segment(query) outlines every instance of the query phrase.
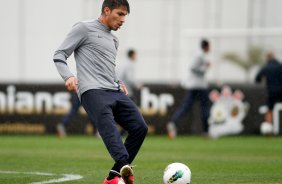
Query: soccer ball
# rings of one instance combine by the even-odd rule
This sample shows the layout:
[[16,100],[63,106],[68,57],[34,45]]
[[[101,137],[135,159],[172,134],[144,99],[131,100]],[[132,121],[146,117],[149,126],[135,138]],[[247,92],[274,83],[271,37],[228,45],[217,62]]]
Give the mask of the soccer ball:
[[191,172],[189,168],[185,165],[181,163],[171,163],[173,164],[169,164],[164,171],[163,178],[163,180],[164,184],[190,184],[191,178]]
[[272,124],[267,122],[263,122],[260,127],[261,134],[266,135],[272,134],[273,130],[273,128]]

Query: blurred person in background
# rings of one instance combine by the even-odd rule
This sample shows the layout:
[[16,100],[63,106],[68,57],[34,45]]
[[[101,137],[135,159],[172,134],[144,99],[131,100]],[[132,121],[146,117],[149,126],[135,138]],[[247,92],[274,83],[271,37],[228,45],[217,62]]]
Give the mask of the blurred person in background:
[[266,102],[267,100],[268,111],[265,115],[265,121],[268,123],[272,124],[272,121],[273,117],[272,112],[274,105],[278,102],[282,102],[282,64],[275,58],[274,53],[270,51],[266,55],[266,63],[260,70],[256,76],[255,80],[257,83],[261,83],[265,78],[266,83],[267,93],[267,97]]
[[[61,120],[57,125],[56,127],[57,133],[60,138],[63,138],[67,136],[67,128],[72,121],[75,116],[78,115],[80,107],[81,107],[81,103],[77,94],[78,93],[72,92],[71,95],[71,107],[69,111],[67,113]],[[94,131],[96,132],[96,137],[99,138],[100,138],[99,132],[98,131]]]
[[203,125],[203,135],[208,136],[208,120],[210,107],[208,93],[208,83],[205,78],[205,75],[210,65],[210,63],[207,58],[207,54],[209,53],[210,49],[210,45],[209,40],[203,39],[200,44],[201,49],[201,53],[195,58],[191,66],[190,71],[190,76],[187,82],[187,90],[186,95],[183,100],[181,106],[179,106],[166,126],[167,128],[168,137],[172,139],[177,136],[177,127],[181,119],[186,113],[190,111],[195,101],[196,100],[200,100],[201,106],[201,118]]
[[136,89],[140,89],[142,85],[136,81],[136,70],[137,54],[136,50],[132,49],[129,49],[127,52],[127,59],[118,67],[117,68],[117,73],[120,80],[123,81],[123,82],[127,88],[128,92],[128,95],[135,103],[136,101],[134,94],[134,90]]
[[[115,31],[119,29],[125,21],[125,17],[130,13],[130,8],[127,0],[104,0],[103,3],[100,17],[96,20],[92,20],[80,22],[74,25],[64,41],[56,51],[53,59],[59,73],[64,80],[66,88],[70,91],[77,91],[82,104],[92,122],[98,130],[108,151],[115,162],[108,175],[104,180],[104,184],[134,184],[133,170],[131,165],[144,141],[148,129],[144,120],[137,107],[128,96],[128,92],[125,85],[117,79],[115,71],[116,59],[117,51],[119,43],[118,38],[110,32]],[[67,58],[74,52],[77,70],[77,79],[71,72],[67,64]],[[124,144],[116,125],[116,121],[129,133]]]
[[81,105],[79,98],[77,94],[78,93],[71,93],[71,107],[69,111],[62,119],[60,123],[58,123],[56,127],[58,135],[61,138],[65,137],[67,135],[66,128],[70,123],[71,121],[78,112],[79,109]]
[[[132,49],[129,49],[127,52],[127,57],[125,61],[118,66],[117,67],[117,74],[119,78],[125,85],[127,89],[128,93],[128,95],[132,101],[133,100],[136,104],[137,102],[134,92],[136,89],[140,89],[141,88],[141,84],[137,82],[136,77],[136,70],[137,54],[136,50]],[[126,136],[127,132],[123,129],[121,129],[120,132],[122,136]]]

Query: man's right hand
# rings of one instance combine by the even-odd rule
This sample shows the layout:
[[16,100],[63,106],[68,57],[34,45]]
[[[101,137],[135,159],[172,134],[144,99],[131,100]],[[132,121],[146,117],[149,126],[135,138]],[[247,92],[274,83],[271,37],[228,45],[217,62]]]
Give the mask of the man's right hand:
[[65,85],[68,91],[72,91],[77,92],[77,88],[78,82],[76,78],[77,77],[71,76],[73,77],[69,77],[65,82]]

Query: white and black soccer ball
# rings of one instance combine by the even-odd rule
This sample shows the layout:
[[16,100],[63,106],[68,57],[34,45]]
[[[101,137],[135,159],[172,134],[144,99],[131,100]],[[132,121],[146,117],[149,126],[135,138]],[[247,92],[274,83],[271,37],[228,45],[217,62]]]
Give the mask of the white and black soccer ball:
[[269,135],[273,133],[273,127],[272,123],[267,122],[263,122],[260,127],[260,130],[261,134],[265,135]]
[[191,172],[189,168],[189,167],[184,164],[180,163],[173,163],[171,164],[170,164],[165,168],[163,176],[163,180],[164,184],[190,184],[191,180]]

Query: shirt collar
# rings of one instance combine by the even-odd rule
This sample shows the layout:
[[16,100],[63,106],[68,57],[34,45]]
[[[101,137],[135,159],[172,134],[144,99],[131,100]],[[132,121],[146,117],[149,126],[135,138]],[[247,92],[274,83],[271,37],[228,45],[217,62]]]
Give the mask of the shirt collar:
[[111,30],[108,26],[104,25],[98,18],[96,21],[103,31],[110,32]]

